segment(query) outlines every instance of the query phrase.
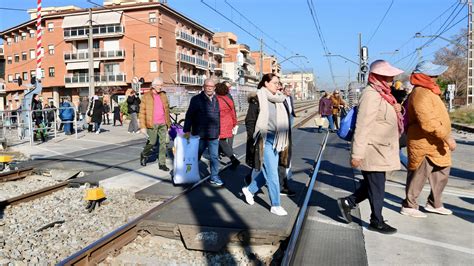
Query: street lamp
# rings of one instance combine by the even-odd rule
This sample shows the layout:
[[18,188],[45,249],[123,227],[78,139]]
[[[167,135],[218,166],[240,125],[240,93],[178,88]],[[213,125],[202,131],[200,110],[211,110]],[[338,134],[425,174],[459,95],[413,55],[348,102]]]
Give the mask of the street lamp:
[[417,32],[414,37],[417,38],[438,38],[446,41],[450,43],[458,46],[462,48],[464,49],[462,50],[467,50],[467,48],[463,46],[458,42],[456,42],[452,40],[446,38],[440,35],[423,35],[419,32]]
[[336,57],[340,57],[344,59],[349,62],[356,64],[358,67],[359,65],[360,64],[348,58],[341,55],[328,53],[329,54],[325,54],[324,56],[331,57],[331,56]]

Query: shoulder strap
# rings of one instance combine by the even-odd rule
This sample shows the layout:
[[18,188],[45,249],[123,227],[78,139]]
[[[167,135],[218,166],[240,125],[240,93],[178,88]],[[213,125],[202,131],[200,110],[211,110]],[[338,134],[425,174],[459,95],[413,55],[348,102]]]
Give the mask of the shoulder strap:
[[228,101],[224,99],[228,96],[225,96],[221,98],[223,99],[223,100],[231,110],[232,108],[228,102],[226,102]]

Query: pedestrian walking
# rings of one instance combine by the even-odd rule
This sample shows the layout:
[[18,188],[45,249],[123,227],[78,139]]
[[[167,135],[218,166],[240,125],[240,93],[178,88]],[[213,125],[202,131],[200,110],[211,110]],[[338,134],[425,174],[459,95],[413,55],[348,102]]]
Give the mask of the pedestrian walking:
[[[331,99],[331,94],[325,91],[324,91],[322,96],[319,102],[319,109],[318,111],[322,118],[324,118],[328,120],[329,124],[329,129],[327,129],[331,132],[335,132],[333,117],[333,102]],[[318,130],[319,133],[322,133],[322,125],[319,125]]]
[[220,112],[219,103],[215,93],[215,82],[211,79],[207,79],[204,81],[203,90],[199,94],[192,97],[187,111],[185,117],[185,122],[183,130],[185,138],[189,138],[191,134],[200,136],[198,157],[201,158],[202,154],[208,147],[210,158],[210,169],[211,174],[209,182],[213,185],[218,186],[223,186],[224,184],[219,175],[219,161],[218,156],[220,128]]
[[228,141],[233,138],[233,130],[236,125],[237,127],[237,120],[234,103],[232,99],[228,96],[229,94],[228,87],[223,83],[218,83],[216,86],[216,94],[219,105],[220,115],[220,126],[219,143],[219,147],[223,154],[228,157],[231,161],[231,166],[234,170],[241,163],[234,154],[233,148],[231,142]]
[[141,101],[136,95],[135,91],[131,90],[130,94],[127,98],[128,111],[131,120],[128,128],[128,132],[131,133],[138,133],[139,131],[138,119],[138,115],[140,111],[140,105]]
[[113,125],[115,128],[116,124],[116,121],[118,121],[120,122],[120,126],[124,125],[122,124],[121,113],[119,104],[117,104],[114,100],[113,102]]
[[85,119],[86,119],[86,114],[88,110],[89,106],[89,101],[88,97],[83,97],[81,101],[80,102],[78,109],[80,115],[80,119],[81,121]]
[[353,194],[347,197],[338,199],[338,203],[343,216],[348,222],[352,222],[351,210],[359,203],[367,199],[369,200],[371,211],[369,230],[385,234],[394,234],[397,230],[386,223],[383,218],[382,212],[385,188],[386,172],[400,170],[400,161],[398,145],[398,139],[403,130],[403,118],[401,112],[401,107],[390,92],[390,87],[394,77],[404,72],[392,66],[385,60],[377,60],[371,64],[368,80],[368,85],[363,89],[359,104],[355,131],[352,144],[351,165],[361,169],[363,178],[359,186]]
[[41,139],[42,143],[46,141],[46,135],[44,117],[42,109],[42,103],[40,99],[38,94],[34,94],[33,96],[31,108],[32,112],[32,116],[31,117],[35,127],[35,133],[36,139]]
[[59,116],[61,120],[61,121],[64,125],[64,129],[65,135],[71,135],[73,132],[73,127],[72,122],[74,119],[75,113],[75,109],[70,107],[72,107],[69,96],[68,96],[63,99],[63,101],[60,105]]
[[46,127],[49,129],[50,128],[54,121],[55,111],[50,109],[52,109],[52,108],[47,102],[44,106],[45,113],[46,119]]
[[94,131],[96,134],[100,134],[102,119],[104,108],[102,101],[100,100],[98,96],[93,96],[93,102],[90,111],[88,112],[91,117],[91,122],[94,123]]
[[407,135],[408,167],[406,190],[406,196],[402,204],[401,214],[424,219],[427,215],[420,211],[417,200],[428,178],[431,189],[425,207],[425,211],[449,216],[453,212],[442,205],[442,194],[448,180],[451,164],[451,152],[455,150],[457,144],[451,135],[451,123],[447,109],[440,96],[442,92],[436,82],[438,76],[445,72],[449,67],[435,64],[427,60],[418,63],[410,78],[410,82],[415,86],[408,101],[408,131]]
[[159,145],[158,157],[159,169],[165,171],[171,170],[166,165],[166,135],[171,124],[168,98],[166,92],[162,91],[163,82],[162,78],[158,77],[152,80],[151,89],[143,95],[143,100],[140,105],[140,131],[147,136],[147,141],[141,154],[140,161],[141,165],[145,166],[152,151],[157,141]]
[[270,212],[280,216],[288,215],[280,202],[280,188],[278,172],[279,156],[281,161],[285,162],[288,155],[284,153],[289,143],[289,120],[287,111],[284,105],[286,95],[278,91],[279,79],[275,74],[269,73],[263,76],[257,87],[257,93],[249,96],[249,107],[245,121],[247,130],[247,143],[246,162],[251,167],[255,173],[255,177],[247,187],[243,187],[242,191],[248,204],[254,205],[254,195],[262,186],[266,184],[268,188],[271,205]]
[[290,86],[283,87],[280,81],[281,92],[287,97],[283,103],[286,109],[289,120],[288,135],[289,142],[287,147],[284,151],[279,153],[279,164],[278,169],[280,189],[280,194],[285,195],[291,197],[297,195],[294,191],[290,189],[289,183],[290,183],[288,176],[291,170],[292,142],[292,126],[296,115],[294,111],[294,106],[292,94],[292,90]]
[[110,125],[109,115],[110,111],[110,106],[108,102],[104,100],[104,109],[103,120],[105,125]]
[[345,102],[340,95],[339,90],[335,90],[331,96],[332,104],[332,112],[333,120],[336,130],[340,129],[339,128],[339,120],[341,109],[345,107],[346,103]]

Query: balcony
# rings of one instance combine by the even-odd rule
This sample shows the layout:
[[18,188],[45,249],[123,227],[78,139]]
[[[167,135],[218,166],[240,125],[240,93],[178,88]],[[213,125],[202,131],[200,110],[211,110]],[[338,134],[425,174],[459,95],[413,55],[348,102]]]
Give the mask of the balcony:
[[[110,51],[102,50],[97,50],[93,51],[93,56],[94,60],[110,60],[125,59],[125,52],[122,48],[121,50],[108,50]],[[65,62],[84,61],[88,60],[89,56],[87,51],[81,51],[79,52],[65,52],[64,54],[64,58]]]
[[188,63],[194,65],[196,64],[196,58],[193,56],[187,55],[182,53],[178,53],[178,60],[180,60],[182,62]]
[[209,46],[208,43],[201,39],[187,33],[183,31],[177,31],[176,34],[176,38],[177,40],[181,40],[188,43],[198,47],[202,49],[207,50]]
[[[123,86],[127,85],[126,80],[126,75],[122,73],[102,73],[100,74],[94,74],[94,80],[95,86]],[[65,88],[83,87],[87,87],[89,84],[89,78],[88,74],[79,74],[65,75]]]
[[240,44],[239,46],[240,50],[248,53],[250,52],[250,47],[248,45],[244,44]]
[[244,77],[255,80],[258,80],[259,79],[256,74],[253,73],[247,70],[244,70]]
[[201,58],[196,58],[196,67],[199,68],[206,70],[209,68],[209,62]]
[[215,71],[216,65],[215,63],[209,63],[209,67],[211,71]]
[[196,76],[188,75],[190,76],[183,75],[181,76],[180,77],[180,82],[181,84],[190,85],[202,86],[204,83],[204,78],[200,76]]
[[214,52],[215,55],[218,55],[224,57],[225,53],[225,50],[223,48],[217,47],[216,48]]
[[[124,27],[118,24],[113,24],[111,25],[106,25],[94,26],[92,32],[94,37],[116,37],[124,35]],[[79,27],[75,28],[64,28],[64,39],[67,41],[74,40],[87,39],[88,37],[89,31],[88,27]]]
[[244,63],[250,64],[251,65],[255,65],[256,62],[255,59],[254,59],[251,57],[245,57],[244,59]]

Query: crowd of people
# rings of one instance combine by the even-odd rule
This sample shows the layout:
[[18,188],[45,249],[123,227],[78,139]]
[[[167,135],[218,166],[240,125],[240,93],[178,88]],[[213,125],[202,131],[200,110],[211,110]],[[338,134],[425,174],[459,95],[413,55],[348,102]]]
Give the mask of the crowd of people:
[[441,91],[436,82],[438,76],[445,72],[448,67],[434,64],[428,61],[419,62],[410,77],[410,83],[415,87],[411,90],[401,90],[402,83],[393,82],[395,76],[400,75],[403,71],[392,66],[387,62],[379,59],[371,64],[367,86],[363,90],[359,102],[355,132],[352,143],[351,158],[352,167],[360,168],[363,176],[361,184],[353,194],[337,200],[343,216],[348,222],[352,221],[351,211],[359,203],[368,198],[371,210],[370,224],[368,229],[386,234],[393,234],[398,230],[386,223],[382,214],[385,188],[386,172],[400,169],[400,160],[399,153],[402,141],[405,136],[408,155],[408,169],[406,185],[406,193],[400,213],[407,216],[418,218],[427,218],[426,214],[420,210],[417,200],[428,178],[431,188],[424,211],[444,215],[452,214],[451,210],[444,208],[442,201],[442,193],[448,181],[451,163],[451,152],[456,149],[456,144],[451,134],[451,124],[447,109],[440,96]]
[[[399,81],[394,82],[394,78],[404,72],[381,59],[371,63],[367,86],[363,89],[359,100],[357,120],[351,150],[351,166],[362,170],[362,183],[352,195],[337,200],[342,214],[348,222],[352,221],[351,211],[359,203],[368,199],[371,207],[370,230],[388,234],[396,232],[395,228],[387,224],[382,215],[385,188],[386,172],[400,169],[400,148],[406,146],[408,151],[408,172],[405,198],[400,212],[404,215],[420,218],[428,217],[419,208],[417,201],[427,178],[430,182],[431,192],[424,210],[428,212],[449,215],[451,211],[443,207],[441,196],[448,179],[451,163],[451,153],[457,146],[451,135],[451,125],[447,110],[440,97],[441,91],[435,80],[448,68],[425,61],[419,63],[409,79],[413,89],[404,89],[405,85]],[[288,174],[291,167],[292,141],[291,130],[295,115],[291,88],[284,88],[277,75],[265,73],[257,87],[257,91],[247,96],[249,105],[245,119],[247,137],[246,150],[246,164],[253,170],[245,179],[246,184],[242,189],[245,200],[250,205],[254,204],[254,195],[266,184],[271,204],[270,212],[282,216],[288,214],[281,204],[280,195],[292,196],[296,194],[290,189]],[[232,169],[236,169],[241,163],[233,151],[233,138],[238,129],[237,116],[233,99],[229,92],[231,85],[227,82],[217,83],[212,79],[206,79],[201,92],[190,99],[183,129],[184,137],[199,136],[199,159],[208,148],[210,163],[210,184],[219,187],[225,184],[219,175],[220,156],[229,157]],[[158,77],[152,81],[151,88],[141,99],[131,90],[126,101],[131,121],[128,129],[129,133],[141,132],[148,138],[140,156],[141,166],[146,165],[156,145],[158,149],[158,165],[160,170],[169,171],[166,162],[166,145],[170,142],[168,132],[171,124],[169,102],[166,92],[162,91],[163,80]],[[336,132],[339,128],[339,122],[347,104],[337,91],[324,93],[319,102],[319,114],[329,122],[329,132]],[[89,119],[89,131],[100,133],[102,121],[109,123],[108,116],[110,109],[97,95],[89,102],[81,102],[79,109],[80,119]],[[66,133],[70,135],[74,113],[68,98],[64,98],[59,115]],[[36,94],[33,100],[33,119],[39,128],[45,118],[49,123],[54,115],[46,112],[46,119],[41,111],[41,104]],[[118,104],[114,108],[114,126],[117,120],[122,124]],[[320,126],[317,131],[323,132]]]

